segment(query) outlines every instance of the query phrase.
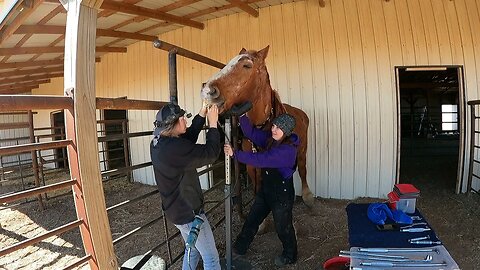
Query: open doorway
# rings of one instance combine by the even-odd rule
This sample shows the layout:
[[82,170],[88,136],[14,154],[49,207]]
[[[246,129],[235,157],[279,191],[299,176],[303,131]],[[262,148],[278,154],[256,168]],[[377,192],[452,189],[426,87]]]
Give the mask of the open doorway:
[[[56,136],[52,137],[53,140],[64,140],[66,137],[65,123],[64,116],[64,111],[63,110],[59,111],[51,112],[51,126],[53,127],[52,131]],[[68,169],[69,164],[68,161],[68,157],[67,153],[66,148],[58,148],[54,150],[56,168],[61,168]]]
[[[104,146],[105,147],[104,152],[106,162],[105,166],[107,170],[117,169],[126,167],[128,163],[129,148],[128,143],[128,139],[121,139],[111,140],[107,141]],[[103,110],[104,127],[104,131],[106,136],[118,134],[128,133],[127,116],[127,110]]]
[[463,158],[464,149],[463,145],[464,107],[464,99],[462,85],[462,72],[461,67],[398,67],[397,71],[399,120],[399,142],[400,146],[399,173],[399,183],[412,183],[424,192],[459,192],[463,171]]

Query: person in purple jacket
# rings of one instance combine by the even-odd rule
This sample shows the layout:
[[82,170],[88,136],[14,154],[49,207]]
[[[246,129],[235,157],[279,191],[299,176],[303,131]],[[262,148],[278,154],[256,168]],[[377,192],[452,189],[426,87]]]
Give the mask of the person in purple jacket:
[[248,138],[257,146],[264,150],[255,153],[235,150],[227,143],[224,147],[224,152],[238,161],[261,169],[262,180],[260,189],[256,196],[242,229],[235,242],[233,248],[234,253],[241,255],[245,254],[258,230],[259,226],[271,211],[272,212],[277,234],[283,245],[283,251],[281,255],[275,258],[275,266],[282,266],[295,263],[297,259],[297,243],[292,220],[292,212],[295,195],[293,181],[293,174],[296,169],[297,148],[299,144],[299,139],[297,135],[292,133],[295,126],[295,120],[290,114],[281,114],[272,121],[273,125],[270,131],[266,131],[255,128],[246,115],[240,117],[240,125],[244,135]]

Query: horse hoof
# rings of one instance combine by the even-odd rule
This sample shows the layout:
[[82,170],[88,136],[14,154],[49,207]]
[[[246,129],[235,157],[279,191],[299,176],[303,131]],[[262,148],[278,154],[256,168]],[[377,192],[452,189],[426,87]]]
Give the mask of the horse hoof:
[[302,198],[307,207],[312,208],[314,205],[314,199],[313,195],[310,191],[302,195]]

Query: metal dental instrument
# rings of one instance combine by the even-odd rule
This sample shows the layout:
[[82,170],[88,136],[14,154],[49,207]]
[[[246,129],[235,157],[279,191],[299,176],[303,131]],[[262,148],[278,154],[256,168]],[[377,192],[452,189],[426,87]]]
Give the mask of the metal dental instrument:
[[358,251],[363,252],[379,253],[398,252],[435,252],[438,254],[439,252],[437,248],[359,248]]
[[361,261],[360,266],[382,267],[434,267],[447,266],[447,263],[443,262],[444,263],[398,263],[380,262],[362,262]]
[[392,262],[413,263],[427,263],[432,261],[433,260],[433,256],[432,255],[428,255],[423,259],[412,259],[407,257],[405,258],[393,258],[377,257],[372,254],[353,255],[341,254],[338,256],[342,257],[357,258],[355,259],[366,260],[377,261],[388,262]]
[[378,254],[366,252],[352,251],[340,251],[340,254],[351,255],[367,256],[378,257],[386,258],[403,259],[408,259],[408,257],[399,255],[392,255]]
[[427,235],[427,236],[415,238],[409,239],[408,242],[411,243],[412,241],[416,241],[430,239],[430,235]]
[[425,240],[421,241],[423,240],[419,240],[415,241],[411,241],[410,243],[413,244],[441,244],[441,241],[437,241]]
[[421,232],[430,231],[431,229],[427,227],[423,228],[410,228],[400,229],[400,232]]
[[421,222],[417,223],[414,223],[410,225],[400,227],[400,229],[413,228],[411,227],[422,225],[429,225],[425,222]]

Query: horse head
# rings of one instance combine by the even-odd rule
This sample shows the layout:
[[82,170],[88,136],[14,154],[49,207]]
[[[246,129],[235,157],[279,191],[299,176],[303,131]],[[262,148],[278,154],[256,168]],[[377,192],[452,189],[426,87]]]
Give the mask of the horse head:
[[270,83],[268,73],[265,64],[265,58],[267,57],[269,46],[259,51],[242,49],[239,54],[229,61],[229,62],[224,68],[214,75],[202,86],[201,93],[202,98],[209,104],[216,104],[219,108],[221,112],[229,110],[233,105],[249,101],[253,103],[259,98],[263,91],[262,87],[270,87]]

